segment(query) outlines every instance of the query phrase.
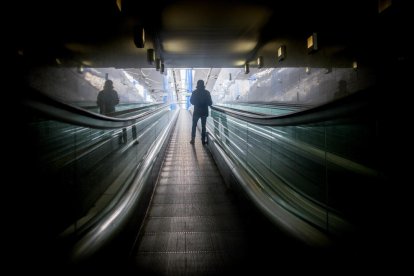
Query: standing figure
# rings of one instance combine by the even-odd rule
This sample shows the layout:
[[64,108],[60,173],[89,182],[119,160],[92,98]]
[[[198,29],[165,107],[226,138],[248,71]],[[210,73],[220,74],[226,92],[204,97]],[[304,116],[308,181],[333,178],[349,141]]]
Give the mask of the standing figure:
[[106,114],[110,113],[115,112],[115,106],[119,103],[119,99],[118,94],[113,88],[113,82],[110,80],[106,80],[104,85],[104,89],[103,90],[99,92],[97,99],[97,106],[98,104],[100,110],[100,114]]
[[190,144],[194,144],[194,140],[196,135],[196,127],[199,119],[201,118],[202,129],[201,136],[201,140],[203,145],[207,144],[206,139],[206,121],[209,114],[208,107],[212,105],[212,101],[211,96],[209,91],[205,89],[204,80],[198,80],[197,83],[196,90],[193,91],[191,96],[190,101],[194,106],[193,117],[192,127],[191,138]]

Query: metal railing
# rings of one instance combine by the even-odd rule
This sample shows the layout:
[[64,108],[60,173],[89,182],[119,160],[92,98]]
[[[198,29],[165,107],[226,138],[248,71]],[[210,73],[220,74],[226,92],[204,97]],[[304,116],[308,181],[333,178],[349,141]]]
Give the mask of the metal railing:
[[378,138],[378,125],[380,121],[378,114],[378,106],[374,99],[372,91],[363,91],[346,98],[320,106],[280,116],[265,115],[214,105],[207,123],[210,140],[210,147],[214,147],[214,151],[227,157],[221,159],[225,160],[237,180],[254,202],[274,221],[307,242],[325,244],[326,240],[323,236],[340,236],[354,232],[364,217],[370,192],[376,189],[376,185],[382,179],[378,162],[380,154]]
[[[31,196],[39,205],[27,211],[36,217],[36,223],[50,236],[38,238],[53,241],[48,253],[59,262],[67,262],[72,265],[76,263],[86,263],[95,256],[102,253],[112,243],[129,227],[136,229],[145,213],[153,186],[157,168],[155,164],[161,159],[179,112],[169,110],[169,105],[159,104],[146,108],[141,108],[122,112],[121,116],[131,115],[125,118],[103,116],[78,107],[69,105],[36,93],[24,99],[23,103],[29,116],[24,135],[30,136],[32,147],[28,148],[28,154],[32,157],[29,172],[34,183],[38,183],[35,191]],[[130,242],[127,247],[133,245],[134,235],[130,235]]]

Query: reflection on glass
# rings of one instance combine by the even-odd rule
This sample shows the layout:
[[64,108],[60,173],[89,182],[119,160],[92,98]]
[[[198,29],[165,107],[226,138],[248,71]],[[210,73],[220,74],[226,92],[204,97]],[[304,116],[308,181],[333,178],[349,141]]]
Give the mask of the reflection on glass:
[[30,123],[27,134],[31,139],[30,156],[34,159],[30,167],[32,183],[37,183],[36,194],[31,195],[39,202],[38,206],[33,206],[39,221],[44,221],[47,232],[57,235],[63,231],[75,231],[100,211],[123,186],[130,179],[136,168],[160,133],[165,129],[171,118],[171,113],[166,109],[154,113],[132,125],[117,129],[95,129],[78,126],[38,117]]
[[[213,111],[213,121],[209,127],[214,129],[214,134],[219,140],[224,141],[221,135],[227,130],[224,135],[229,140],[227,152],[231,155],[237,156],[237,160],[242,160],[247,168],[254,173],[262,188],[268,191],[275,201],[286,209],[316,226],[333,233],[339,233],[350,230],[352,224],[362,223],[365,208],[365,199],[375,187],[379,175],[378,160],[378,139],[375,120],[369,121],[331,121],[318,124],[310,124],[294,126],[263,126],[251,124],[219,112]],[[239,106],[241,110],[265,110],[264,106],[249,105],[245,104]],[[282,106],[278,113],[287,112],[286,106]],[[268,106],[267,114],[272,109],[278,108]],[[232,104],[231,108],[237,108],[236,104]]]

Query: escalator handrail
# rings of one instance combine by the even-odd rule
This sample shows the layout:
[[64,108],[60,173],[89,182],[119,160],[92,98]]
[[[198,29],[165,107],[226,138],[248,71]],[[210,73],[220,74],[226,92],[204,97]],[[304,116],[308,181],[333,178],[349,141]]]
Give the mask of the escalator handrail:
[[47,96],[32,88],[30,88],[30,96],[25,97],[22,101],[23,105],[47,115],[54,119],[68,123],[86,127],[101,129],[112,129],[130,126],[149,116],[153,113],[165,108],[169,107],[169,104],[161,104],[158,108],[144,112],[135,116],[124,118],[111,117],[95,113],[84,109],[80,107],[65,103],[57,99]]
[[326,248],[332,246],[333,240],[325,233],[307,221],[292,213],[273,201],[270,195],[257,185],[257,180],[236,160],[227,153],[222,147],[211,132],[209,132],[209,148],[214,148],[214,151],[221,156],[233,176],[253,203],[265,216],[269,218],[272,223],[277,226],[286,233],[313,247]]
[[124,115],[126,114],[135,112],[151,108],[158,107],[164,105],[164,103],[153,103],[148,105],[134,108],[122,110],[111,113],[111,116],[115,116]]
[[133,214],[141,200],[143,196],[143,186],[150,175],[151,170],[164,143],[168,140],[169,134],[174,127],[179,112],[175,112],[170,123],[162,132],[157,139],[151,146],[142,162],[136,166],[136,170],[128,186],[123,189],[121,193],[117,194],[114,198],[96,218],[91,220],[91,223],[87,223],[80,231],[76,232],[75,237],[71,237],[73,245],[69,254],[72,263],[81,263],[88,260],[96,254],[102,249],[108,246],[113,241],[115,237],[120,235],[121,231],[128,223],[132,218]]
[[308,104],[291,103],[281,102],[277,102],[271,101],[273,102],[255,101],[246,102],[244,101],[227,101],[222,104],[244,105],[250,106],[252,105],[262,107],[280,107],[285,109],[288,108],[295,108],[301,110],[308,109],[314,107],[314,105]]
[[344,98],[308,109],[282,115],[267,115],[259,113],[240,110],[232,108],[223,107],[215,105],[211,107],[212,109],[253,124],[269,126],[289,126],[306,124],[322,122],[336,119],[356,117],[363,115],[373,115],[373,108],[375,107],[373,99],[374,99],[373,90],[364,90],[356,93]]

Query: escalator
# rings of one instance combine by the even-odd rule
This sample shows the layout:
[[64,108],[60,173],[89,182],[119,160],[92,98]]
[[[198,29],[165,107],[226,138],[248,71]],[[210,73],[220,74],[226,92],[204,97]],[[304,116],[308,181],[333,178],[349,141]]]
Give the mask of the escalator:
[[296,241],[284,233],[280,232],[232,187],[227,186],[208,148],[197,139],[195,145],[189,144],[189,132],[191,128],[191,116],[187,111],[181,110],[163,162],[148,211],[134,247],[129,266],[129,272],[145,275],[227,275],[237,273],[265,273],[276,262],[278,271],[301,271],[300,267],[294,267],[294,262],[303,261],[309,262],[314,259],[317,252],[313,252],[314,256],[308,255],[310,248]]
[[246,256],[248,249],[246,226],[236,204],[235,199],[228,190],[208,150],[198,141],[193,145],[189,144],[189,132],[191,128],[191,118],[187,111],[182,110],[180,114],[176,125],[162,166],[148,213],[140,234],[133,256],[135,270],[145,274],[176,275],[215,275],[229,273],[236,268],[241,268]]
[[[70,273],[85,272],[98,273],[113,272],[125,274],[164,275],[222,275],[232,273],[249,273],[318,271],[348,264],[350,269],[364,263],[361,253],[374,253],[373,238],[369,236],[376,226],[365,222],[369,220],[377,222],[378,214],[366,215],[368,211],[373,211],[380,199],[369,200],[370,195],[383,195],[383,187],[374,184],[384,184],[384,177],[378,179],[376,175],[368,174],[349,157],[340,155],[342,147],[319,148],[319,135],[324,132],[323,141],[328,141],[330,128],[368,121],[377,121],[375,110],[364,95],[333,104],[280,117],[268,116],[218,107],[213,107],[213,112],[220,112],[219,117],[228,116],[216,130],[215,114],[208,120],[209,144],[203,146],[198,139],[195,145],[188,144],[191,121],[190,113],[184,110],[177,112],[164,107],[130,118],[105,118],[54,104],[46,108],[52,117],[65,112],[54,112],[53,107],[70,113],[70,124],[94,125],[97,129],[113,128],[103,139],[110,142],[114,158],[112,163],[125,162],[119,169],[125,176],[113,180],[118,184],[122,183],[109,201],[95,214],[80,225],[81,218],[71,225],[72,230],[60,240],[50,239],[51,246],[42,247],[40,235],[48,239],[51,233],[41,232],[55,221],[36,212],[37,208],[25,212],[36,215],[24,222],[37,226],[33,244],[35,249],[48,251],[34,259],[34,263],[41,262],[43,269],[50,265],[56,274],[66,270]],[[314,165],[326,166],[325,171],[331,170],[330,181],[337,175],[365,181],[354,197],[363,201],[354,201],[343,207],[332,195],[333,188],[353,194],[356,185],[336,188],[333,184],[322,186],[322,192],[329,188],[329,198],[318,197],[300,186],[307,181],[296,181],[308,177],[308,183],[315,182]],[[73,177],[83,177],[78,175],[86,165],[96,161],[97,156],[103,160],[107,158],[99,146],[91,150],[86,146],[85,152],[73,159],[69,172],[74,171]],[[61,155],[63,131],[59,125],[50,145],[56,158]],[[101,136],[99,131],[85,131],[76,127],[71,130],[79,138],[86,137],[85,145]],[[349,234],[347,219],[359,223],[362,216],[367,227],[356,235]],[[32,203],[49,197],[32,189],[28,202]],[[343,140],[347,133],[339,136],[335,130],[333,138]],[[81,140],[75,140],[75,150],[84,144]],[[49,213],[59,215],[60,210],[56,208]],[[331,246],[333,240],[340,241],[339,246]],[[131,149],[133,158],[125,158]],[[79,201],[67,195],[66,200]],[[125,167],[131,168],[129,172],[122,172]],[[85,206],[79,213],[86,214]],[[365,179],[372,179],[372,184],[368,183]],[[31,174],[39,173],[32,169]]]

